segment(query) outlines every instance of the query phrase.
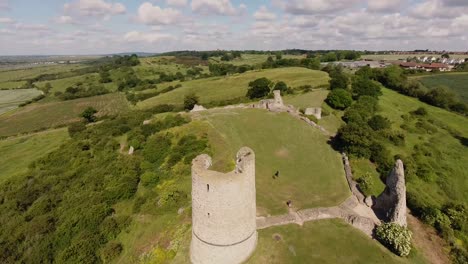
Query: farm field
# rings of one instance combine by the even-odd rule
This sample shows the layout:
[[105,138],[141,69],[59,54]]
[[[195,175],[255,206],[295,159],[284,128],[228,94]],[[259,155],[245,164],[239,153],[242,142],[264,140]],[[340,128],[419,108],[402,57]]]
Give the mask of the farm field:
[[[138,107],[145,108],[160,104],[175,104],[182,105],[184,96],[191,93],[195,93],[200,99],[201,104],[207,103],[215,101],[232,99],[245,96],[248,89],[248,83],[258,78],[265,77],[275,82],[280,81],[284,81],[288,86],[297,87],[303,85],[311,85],[315,87],[327,84],[329,79],[328,74],[324,72],[311,70],[304,68],[283,68],[267,70],[251,71],[241,74],[225,77],[216,77],[198,80],[184,82],[180,83],[182,87],[167,93],[162,94],[158,96],[150,98],[137,104]],[[178,84],[180,82],[173,82],[159,85],[157,90],[161,90],[169,86]]]
[[26,85],[26,81],[8,81],[4,82],[0,82],[0,89],[16,89],[22,87],[25,83]]
[[[361,57],[362,59],[375,60],[403,60],[409,58],[407,57],[412,57],[416,56],[418,57],[425,56],[429,57],[432,56],[437,58],[441,57],[441,55],[427,54],[404,54],[400,55],[388,54],[373,54],[371,55],[362,55]],[[463,58],[468,58],[468,54],[466,55],[450,55],[451,58],[458,58],[456,59]]]
[[430,89],[440,86],[448,87],[453,93],[455,93],[460,100],[468,104],[468,73],[448,73],[446,74],[440,74],[428,76],[414,77],[417,79],[425,86]]
[[56,92],[64,92],[69,87],[74,86],[79,83],[82,83],[86,85],[102,85],[106,88],[111,91],[117,91],[117,85],[115,82],[103,84],[99,83],[100,78],[98,73],[92,73],[83,75],[48,81],[43,81],[34,83],[39,87],[42,88],[48,83],[50,83],[52,87],[50,94],[52,95]]
[[16,90],[0,90],[0,115],[16,108],[22,103],[32,99],[42,94],[42,92],[36,89],[18,89]]
[[78,99],[74,100],[45,103],[39,103],[33,104],[0,116],[0,136],[7,136],[30,132],[61,126],[76,121],[80,120],[79,116],[84,109],[90,106],[98,110],[98,116],[110,115],[115,114],[128,109],[129,105],[124,95],[120,94],[110,94],[105,95]]
[[43,74],[52,74],[56,73],[65,72],[81,68],[86,67],[85,65],[81,64],[71,64],[69,65],[42,66],[30,68],[18,69],[8,69],[0,70],[0,83],[5,82],[13,81],[24,80],[36,77]]
[[[409,196],[412,195],[419,197],[419,200],[431,205],[440,206],[448,202],[466,202],[468,199],[468,171],[466,171],[466,164],[468,164],[468,148],[464,145],[468,136],[468,129],[466,117],[435,107],[425,104],[416,99],[399,94],[391,90],[384,88],[383,94],[380,98],[379,103],[381,109],[379,113],[393,122],[392,127],[401,131],[401,125],[408,124],[401,116],[415,110],[419,107],[423,107],[427,109],[428,113],[428,119],[432,120],[429,125],[425,125],[431,132],[421,132],[417,129],[418,125],[415,125],[414,132],[410,133],[402,131],[406,136],[406,142],[404,146],[399,147],[389,144],[388,147],[393,155],[402,155],[407,156],[413,153],[415,146],[424,151],[429,151],[430,153],[427,159],[421,160],[418,162],[427,162],[429,169],[433,174],[427,176],[428,178],[413,177],[407,179],[407,191]],[[417,121],[411,121],[411,126]]]
[[[231,61],[226,61],[228,62],[221,61],[221,57],[214,57],[210,58],[211,63],[212,62],[219,63],[227,63],[239,66],[240,65],[245,65],[243,64],[252,65],[256,65],[264,63],[268,58],[270,56],[274,58],[275,58],[276,55],[258,54],[242,54],[242,58],[237,58]],[[297,55],[283,55],[282,58],[285,59],[301,59],[306,57],[304,54],[303,56]]]
[[31,135],[17,137],[0,140],[0,153],[2,153],[2,157],[0,160],[0,183],[6,180],[25,173],[28,169],[29,164],[34,161],[59,147],[68,137],[68,132],[64,127],[63,129],[51,130]]
[[[227,172],[234,169],[234,159],[237,152],[242,146],[247,146],[253,149],[256,155],[256,165],[257,213],[261,215],[287,213],[285,202],[289,200],[293,201],[295,207],[301,209],[305,208],[333,206],[342,203],[350,194],[344,175],[344,171],[339,153],[333,151],[327,143],[328,138],[316,129],[299,120],[293,118],[285,113],[276,113],[255,109],[245,109],[227,110],[223,109],[200,113],[196,120],[186,130],[202,134],[207,133],[213,152],[213,170],[223,171]],[[278,170],[280,177],[276,179],[272,177]]]

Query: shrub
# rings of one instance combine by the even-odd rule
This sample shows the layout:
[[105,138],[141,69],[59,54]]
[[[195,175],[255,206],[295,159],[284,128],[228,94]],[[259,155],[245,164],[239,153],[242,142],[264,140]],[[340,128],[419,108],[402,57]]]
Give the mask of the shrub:
[[343,89],[336,89],[331,91],[326,100],[327,103],[333,108],[342,110],[347,108],[351,105],[353,101],[350,93],[347,91]]
[[120,255],[123,249],[122,245],[120,243],[116,242],[108,242],[110,243],[106,244],[104,248],[102,249],[101,254],[102,261],[105,263],[109,263],[118,256]]
[[386,129],[390,128],[391,124],[391,122],[386,118],[380,115],[374,115],[368,122],[369,126],[375,131],[383,130]]
[[194,94],[189,94],[184,97],[184,109],[187,110],[192,110],[195,105],[198,104],[199,100],[199,97]]
[[288,87],[285,82],[281,81],[277,83],[276,84],[273,89],[274,90],[279,90],[283,93],[287,91],[288,89]]
[[405,227],[403,227],[394,223],[385,223],[376,228],[376,236],[379,241],[396,254],[400,256],[408,256],[411,250],[411,244],[412,232]]
[[83,117],[87,122],[91,123],[96,121],[96,119],[95,115],[97,112],[97,110],[92,107],[88,107],[82,112],[81,117]]
[[85,130],[86,130],[86,125],[82,122],[75,122],[77,123],[72,123],[72,124],[68,126],[68,132],[70,136],[70,137],[74,137],[77,134]]
[[419,107],[419,108],[412,112],[410,113],[413,115],[423,116],[427,116],[428,114],[427,110],[425,110],[427,109],[423,107]]
[[371,190],[373,186],[372,175],[368,172],[365,174],[357,180],[358,185],[360,190],[366,195],[370,195]]
[[367,78],[358,76],[353,80],[352,89],[354,98],[358,98],[362,96],[366,96],[377,97],[381,95],[382,95],[381,89],[379,84]]

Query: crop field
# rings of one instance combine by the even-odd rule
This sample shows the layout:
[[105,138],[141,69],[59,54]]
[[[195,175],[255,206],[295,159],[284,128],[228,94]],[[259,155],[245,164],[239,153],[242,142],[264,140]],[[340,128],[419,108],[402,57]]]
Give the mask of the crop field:
[[[423,57],[425,56],[430,57],[432,56],[436,58],[440,58],[441,56],[442,55],[426,54],[404,54],[400,55],[388,54],[375,54],[377,55],[371,54],[373,55],[362,55],[361,59],[374,60],[403,60],[408,58],[409,57],[415,57],[415,56],[419,57]],[[468,55],[450,55],[451,58],[458,58],[456,59],[463,58],[468,58]]]
[[6,70],[0,70],[0,83],[5,82],[23,80],[33,78],[38,76],[42,74],[50,74],[70,71],[76,69],[85,67],[85,65],[79,64],[71,64],[69,65],[65,65],[43,66],[35,67],[31,68]]
[[[344,171],[339,153],[333,151],[327,143],[328,138],[317,129],[309,126],[285,113],[276,113],[255,109],[248,109],[226,110],[222,109],[199,113],[198,121],[191,123],[186,130],[208,135],[213,151],[213,170],[223,171],[227,172],[234,169],[234,157],[238,150],[245,145],[255,150],[256,164],[257,213],[262,215],[283,213],[287,212],[286,201],[291,200],[296,208],[306,208],[338,205],[350,195],[344,175]],[[280,176],[274,180],[273,175],[278,171]]]
[[440,74],[428,76],[416,77],[423,85],[430,89],[440,86],[444,86],[448,88],[459,97],[460,100],[468,104],[468,73],[449,73],[447,74]]
[[0,115],[11,110],[16,108],[22,103],[32,99],[37,96],[41,95],[41,91],[40,91],[36,89],[18,89],[14,90],[0,90]]
[[64,92],[69,87],[77,85],[78,83],[82,83],[86,85],[102,85],[111,91],[117,91],[117,85],[115,82],[103,84],[99,83],[100,78],[98,73],[92,73],[83,75],[60,79],[49,81],[43,81],[34,83],[39,87],[42,88],[48,83],[50,83],[52,87],[50,94],[52,95],[56,92]]
[[0,140],[0,152],[2,157],[0,160],[0,183],[8,179],[24,173],[28,170],[28,165],[33,161],[43,156],[59,147],[68,137],[68,133],[66,129],[59,129],[57,130],[52,130],[43,132],[36,134]]
[[[426,161],[437,175],[429,175],[427,179],[422,179],[418,177],[407,179],[408,193],[418,196],[427,203],[440,206],[447,202],[466,202],[468,199],[468,171],[466,171],[466,164],[468,164],[468,149],[466,146],[466,140],[468,137],[468,122],[466,117],[435,107],[423,103],[414,98],[405,96],[388,89],[383,89],[383,96],[380,97],[379,104],[381,108],[380,114],[390,119],[392,123],[393,128],[401,130],[401,125],[406,124],[406,125],[415,126],[413,133],[404,132],[406,135],[406,142],[404,146],[399,147],[392,145],[388,145],[392,154],[410,155],[413,152],[416,145],[421,148],[430,153]],[[402,118],[403,115],[415,110],[420,107],[427,108],[428,114],[428,124],[423,126],[431,128],[430,133],[418,132],[415,120],[409,123]]]
[[115,114],[128,109],[129,105],[124,95],[120,94],[108,94],[105,95],[66,101],[32,104],[0,116],[0,136],[7,136],[30,132],[61,126],[76,121],[81,120],[79,116],[84,109],[90,106],[98,110],[98,116],[110,115]]
[[[294,67],[290,68],[283,68],[267,70],[250,71],[245,73],[224,77],[216,77],[198,80],[184,82],[180,83],[182,87],[167,93],[151,98],[139,103],[138,106],[142,108],[150,107],[159,104],[183,104],[184,96],[191,93],[195,93],[200,99],[201,104],[215,101],[232,99],[245,96],[247,92],[249,82],[261,77],[265,77],[275,82],[280,81],[284,81],[288,86],[297,87],[303,85],[311,85],[315,87],[327,84],[329,79],[328,74],[324,72],[311,70],[304,68],[299,68]],[[173,82],[159,85],[158,90],[161,90],[169,86],[178,84],[180,82]]]

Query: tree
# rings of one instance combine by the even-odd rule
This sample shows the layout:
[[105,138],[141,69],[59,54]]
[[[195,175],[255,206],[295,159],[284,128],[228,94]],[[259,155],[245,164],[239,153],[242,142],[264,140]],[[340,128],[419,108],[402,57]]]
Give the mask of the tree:
[[87,122],[91,123],[96,121],[96,117],[95,115],[98,111],[92,107],[88,107],[82,112],[81,117],[83,117]]
[[448,108],[450,105],[454,103],[454,94],[447,88],[443,86],[440,86],[433,89],[432,89],[425,95],[421,98],[422,100],[423,101],[432,105],[444,108]]
[[282,93],[287,91],[288,89],[288,87],[285,82],[281,81],[277,83],[276,84],[273,89],[274,90],[280,90]]
[[349,80],[347,75],[345,74],[339,69],[335,69],[330,72],[331,81],[330,79],[330,88],[331,90],[336,89],[346,89],[348,88]]
[[380,115],[374,115],[368,122],[369,126],[375,131],[383,130],[386,129],[390,128],[391,124],[390,120]]
[[443,58],[448,58],[446,59],[450,58],[450,55],[448,53],[445,53],[440,56]]
[[189,94],[184,97],[184,109],[187,110],[192,110],[195,105],[198,104],[199,100],[199,97],[192,93],[193,94]]
[[365,95],[375,97],[377,98],[378,96],[382,95],[380,85],[373,81],[367,78],[359,76],[356,76],[353,81],[352,88],[353,93],[353,97],[357,99],[358,98]]
[[350,93],[347,91],[343,89],[334,89],[336,90],[332,90],[326,99],[326,101],[332,108],[336,109],[340,109],[342,110],[347,108],[351,105],[353,101]]
[[281,60],[282,58],[282,54],[283,53],[279,52],[277,53],[276,54],[276,60]]
[[272,82],[268,79],[263,77],[249,83],[249,88],[246,96],[252,99],[258,98],[262,98],[266,96],[270,93],[270,88],[272,84]]
[[109,71],[103,70],[101,70],[100,73],[100,82],[103,83],[108,83],[112,82],[112,80],[110,76]]

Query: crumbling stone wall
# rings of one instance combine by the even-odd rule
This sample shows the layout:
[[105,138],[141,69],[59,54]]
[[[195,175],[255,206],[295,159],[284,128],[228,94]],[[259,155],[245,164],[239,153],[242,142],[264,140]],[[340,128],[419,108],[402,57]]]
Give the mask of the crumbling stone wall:
[[228,173],[222,173],[210,170],[211,158],[207,155],[201,155],[195,158],[192,163],[192,239],[190,253],[192,263],[201,263],[205,264],[218,263],[234,264],[241,263],[247,259],[255,249],[257,241],[256,220],[255,162],[255,153],[249,148],[244,147],[237,153],[235,170]]

